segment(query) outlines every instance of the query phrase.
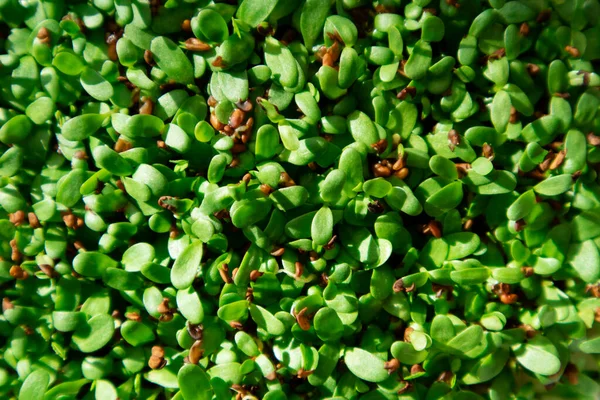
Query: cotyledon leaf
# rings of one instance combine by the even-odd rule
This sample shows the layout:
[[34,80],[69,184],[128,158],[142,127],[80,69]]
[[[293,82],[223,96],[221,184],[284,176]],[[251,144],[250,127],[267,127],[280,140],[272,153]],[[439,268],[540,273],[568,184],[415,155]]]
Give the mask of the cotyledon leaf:
[[194,280],[198,272],[203,253],[203,248],[204,244],[200,241],[196,240],[187,245],[175,261],[171,270],[171,281],[174,287],[181,290],[190,287]]

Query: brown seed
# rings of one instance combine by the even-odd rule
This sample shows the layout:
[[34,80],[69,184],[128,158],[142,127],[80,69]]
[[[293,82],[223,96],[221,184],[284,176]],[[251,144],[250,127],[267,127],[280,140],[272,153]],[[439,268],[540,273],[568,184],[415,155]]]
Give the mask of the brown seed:
[[450,385],[453,377],[455,375],[450,371],[444,371],[438,376],[437,381],[442,382],[444,382]]
[[439,221],[433,220],[429,222],[428,227],[431,234],[436,238],[441,238],[442,236],[442,227]]
[[329,281],[329,277],[326,273],[322,273],[320,277],[320,281],[319,285],[323,287],[325,287],[327,286]]
[[36,36],[40,43],[45,44],[49,46],[51,42],[50,31],[45,27],[41,27],[38,31],[38,32]]
[[264,273],[257,270],[252,270],[250,274],[250,280],[254,282],[260,278],[263,274]]
[[185,41],[185,46],[187,50],[195,52],[203,52],[211,50],[211,46],[197,38],[190,38]]
[[191,26],[191,22],[189,19],[185,19],[181,24],[181,30],[188,33],[192,31]]
[[411,375],[423,372],[426,372],[420,364],[415,364],[411,366],[411,371],[410,369]]
[[273,381],[277,379],[277,373],[275,371],[271,371],[268,375],[265,376],[265,380],[266,379],[270,381]]
[[229,119],[229,125],[234,129],[238,128],[243,122],[243,121],[245,117],[245,112],[240,109],[235,109],[231,114],[230,118]]
[[[549,152],[542,163],[540,163],[538,167],[541,172],[544,172],[548,170],[553,159],[553,153],[551,152]],[[543,180],[546,177],[542,177]]]
[[235,143],[231,149],[231,152],[234,154],[238,154],[246,151],[247,150],[247,146],[245,144],[241,143]]
[[235,103],[236,107],[242,111],[246,113],[252,111],[253,107],[253,105],[251,101],[250,100],[246,100],[244,101],[239,101]]
[[417,95],[417,87],[408,86],[404,88],[397,94],[397,96],[396,97],[401,100],[405,100],[409,95],[413,98]]
[[499,59],[505,56],[506,52],[505,48],[501,48],[493,52],[493,53],[488,56],[488,60],[492,60]]
[[152,355],[149,359],[148,364],[149,367],[153,370],[157,370],[161,369],[166,365],[167,361],[163,358]]
[[500,294],[500,301],[504,304],[513,304],[517,302],[518,300],[518,296],[515,294],[509,294],[504,293]]
[[151,355],[161,358],[162,358],[166,355],[165,354],[164,348],[158,345],[156,345],[152,347],[151,351]]
[[309,254],[309,258],[311,262],[317,261],[320,258],[318,253],[315,251],[311,251]]
[[253,289],[254,288],[248,287],[245,294],[245,299],[249,302],[253,302],[254,298],[253,293]]
[[212,96],[209,96],[207,100],[207,102],[208,106],[212,107],[216,107],[218,104],[217,100]]
[[569,363],[566,367],[564,373],[564,374],[571,385],[577,385],[579,381],[578,376],[579,372],[577,368],[574,364]]
[[159,321],[162,322],[168,322],[172,320],[174,316],[175,315],[171,312],[167,312],[169,313],[161,314],[160,318],[159,316]]
[[523,36],[528,36],[530,32],[530,30],[529,26],[527,22],[523,22],[520,26],[519,33]]
[[144,103],[142,105],[139,109],[139,114],[150,115],[152,115],[153,111],[154,104],[150,97],[143,96],[140,100]]
[[126,188],[125,190],[124,183],[121,181],[123,180],[118,179],[115,183],[118,189],[126,193]]
[[227,209],[224,209],[214,213],[213,214],[215,217],[216,218],[220,220],[226,218],[230,218],[229,213]]
[[380,140],[372,144],[371,145],[372,148],[379,154],[383,153],[386,149],[388,145],[388,141],[385,139],[380,139]]
[[241,140],[243,144],[247,144],[250,140],[251,136],[251,131],[245,131],[241,136]]
[[434,283],[432,283],[432,290],[436,295],[436,297],[441,298],[444,294],[445,293],[452,293],[452,287],[450,287]]
[[309,308],[305,307],[304,308],[295,314],[296,320],[298,324],[302,330],[306,331],[310,329],[310,323],[308,317],[306,314]]
[[191,347],[188,354],[189,360],[191,364],[198,364],[204,353],[204,349],[202,349],[202,341],[197,339]]
[[570,54],[573,58],[579,58],[581,55],[580,51],[576,48],[573,46],[568,45],[565,47],[565,51]]
[[195,340],[202,340],[203,336],[203,325],[201,324],[192,324],[188,322],[187,327],[187,331],[191,338]]
[[527,324],[524,324],[519,326],[519,328],[523,329],[525,331],[527,338],[532,338],[536,336],[538,332],[531,326]]
[[219,121],[215,113],[213,111],[210,116],[210,122],[213,128],[218,131],[222,131],[225,125]]
[[316,59],[322,62],[324,57],[327,53],[327,47],[325,46],[321,46],[315,53],[315,55]]
[[518,122],[519,120],[519,116],[517,111],[515,107],[511,106],[510,114],[509,123],[514,124]]
[[168,322],[173,320],[173,313],[165,313],[167,314],[163,314],[157,319],[161,322]]
[[593,297],[600,298],[600,284],[594,284],[596,285],[588,284],[585,289],[585,293],[590,293]]
[[397,293],[400,292],[404,291],[405,287],[402,277],[401,279],[396,280],[393,285],[393,291]]
[[9,244],[11,248],[11,260],[15,262],[19,262],[21,260],[22,256],[22,255],[18,247],[15,239],[9,240]]
[[252,178],[252,175],[248,173],[247,173],[243,176],[242,181],[247,185],[249,183]]
[[461,140],[459,135],[457,131],[453,129],[448,132],[448,137],[449,147],[451,151],[454,151],[455,147],[456,146],[460,145]]
[[142,322],[142,318],[139,313],[135,312],[128,312],[125,314],[125,318],[126,318],[129,320],[136,322]]
[[333,236],[329,241],[324,247],[325,250],[329,250],[333,249],[335,245],[335,241],[337,240],[337,235],[333,235]]
[[119,153],[129,150],[134,146],[131,142],[119,138],[116,142],[114,146],[114,150]]
[[578,73],[578,75],[583,75],[583,81],[582,83],[584,87],[587,87],[589,85],[590,81],[590,73],[586,71],[580,70]]
[[509,294],[511,289],[510,285],[505,283],[497,283],[499,284],[495,284],[492,288],[492,292],[496,294],[496,295],[505,294]]
[[[397,394],[401,395],[410,391],[413,389],[413,384],[409,381],[401,381],[406,385],[396,392],[398,393]],[[456,4],[458,5],[455,5],[456,8],[459,8],[460,5]],[[453,1],[451,0],[446,0],[446,2]]]
[[240,161],[239,157],[235,156],[232,158],[232,162],[228,165],[230,168],[234,168],[239,166],[240,165]]
[[385,166],[381,163],[375,163],[372,168],[374,176],[377,177],[387,177],[391,176],[392,172],[391,168],[387,166]]
[[456,163],[456,167],[458,174],[459,178],[461,178],[467,175],[468,172],[471,168],[471,164],[469,163]]
[[587,134],[586,138],[589,144],[593,146],[600,146],[600,136],[595,135],[593,132],[591,132]]
[[8,214],[9,218],[9,221],[15,226],[19,226],[23,224],[26,216],[24,211],[20,210],[18,210],[13,213]]
[[338,41],[336,39],[331,46],[327,49],[327,54],[329,54],[334,62],[338,60],[341,53],[341,49]]
[[327,52],[323,55],[322,60],[322,64],[323,66],[332,67],[334,66],[334,61],[332,55],[329,53]]
[[308,168],[314,171],[318,168],[318,166],[316,162],[311,162],[307,164]]
[[231,327],[237,330],[243,330],[243,324],[241,322],[237,321],[231,321],[229,324]]
[[459,0],[445,0],[447,4],[456,8],[460,8]]
[[270,254],[275,257],[281,257],[285,252],[285,247],[279,247],[272,251]]
[[6,297],[4,297],[2,301],[2,311],[4,312],[7,310],[14,309],[14,306],[10,299]]
[[73,154],[73,158],[81,160],[85,160],[89,158],[88,157],[85,151],[81,150],[78,150]]
[[397,161],[396,160],[392,166],[392,168],[394,171],[398,171],[406,167],[406,162],[405,157],[401,156],[402,157],[399,157]]
[[163,298],[162,302],[157,306],[157,312],[163,314],[171,312],[171,308],[169,305],[169,298]]
[[525,266],[524,266],[520,268],[525,277],[529,277],[533,275],[534,274],[534,270],[533,267]]
[[225,68],[226,66],[226,65],[221,56],[217,56],[213,62],[210,64],[218,68]]
[[235,280],[235,278],[239,270],[239,268],[235,267],[237,268],[234,268],[231,275],[233,280],[234,278]]
[[492,146],[485,142],[482,148],[482,155],[487,158],[491,161],[494,159],[495,155]]
[[107,51],[109,59],[112,61],[118,61],[118,54],[116,48],[116,41],[114,42],[108,43]]
[[297,279],[301,277],[304,271],[304,267],[302,263],[298,261],[296,261],[294,265],[295,265],[295,272],[294,277]]
[[413,282],[411,285],[405,288],[405,291],[408,293],[412,292],[416,290],[416,284]]
[[161,196],[158,200],[158,205],[163,208],[174,213],[177,212],[177,208],[172,204],[168,203],[171,201],[176,200],[179,198],[172,196]]
[[144,60],[148,66],[153,66],[156,64],[153,58],[153,56],[150,50],[145,50],[143,56]]
[[27,216],[30,227],[34,229],[41,227],[39,220],[34,212],[29,212]]
[[40,264],[39,267],[42,272],[50,278],[52,278],[56,276],[57,275],[55,269],[54,271],[54,267],[48,264]]
[[30,275],[19,266],[17,265],[12,265],[9,271],[10,276],[16,279],[17,280],[24,280],[28,278],[29,276]]
[[411,342],[410,337],[412,333],[414,330],[415,329],[411,327],[407,327],[404,331],[403,338],[404,341],[408,343],[410,343]]
[[532,63],[528,63],[526,67],[529,74],[530,75],[533,77],[537,76],[538,75],[540,71],[540,67],[537,65]]
[[301,379],[305,379],[309,376],[313,374],[314,370],[304,370],[304,368],[300,368],[297,372],[297,378]]
[[259,186],[259,190],[264,194],[267,196],[274,190],[267,184],[262,184]]
[[407,168],[403,168],[399,170],[394,172],[394,176],[402,180],[406,179],[408,177],[410,170]]
[[296,184],[294,180],[290,177],[288,173],[284,171],[285,172],[281,172],[280,175],[279,184],[285,187],[295,186]]
[[223,263],[220,269],[219,267],[218,269],[220,276],[224,283],[229,284],[227,283],[232,283],[232,280],[229,275],[229,270],[228,265],[227,263]]
[[467,219],[464,224],[463,227],[464,230],[467,231],[471,230],[472,226],[473,226],[474,220],[472,219]]
[[68,212],[64,212],[62,216],[63,221],[68,228],[76,229],[77,223],[77,217],[69,211]]
[[564,160],[566,155],[566,151],[562,150],[557,153],[553,157],[552,161],[548,167],[550,170],[554,170],[560,167]]
[[522,231],[525,227],[526,226],[526,222],[522,219],[515,221],[515,231],[518,232]]

